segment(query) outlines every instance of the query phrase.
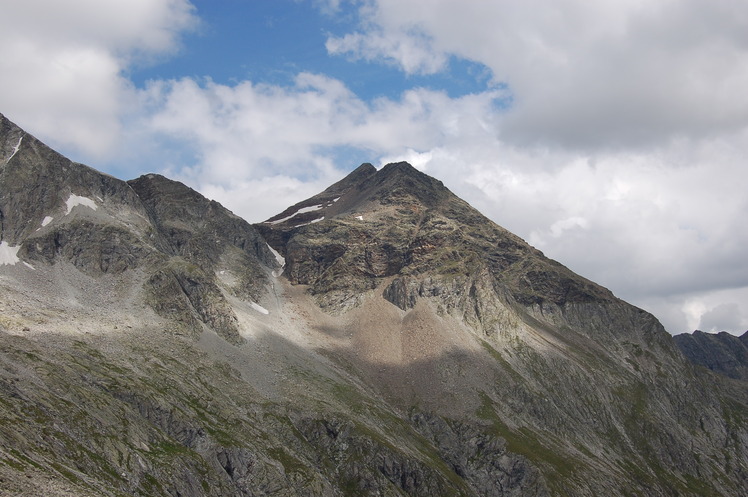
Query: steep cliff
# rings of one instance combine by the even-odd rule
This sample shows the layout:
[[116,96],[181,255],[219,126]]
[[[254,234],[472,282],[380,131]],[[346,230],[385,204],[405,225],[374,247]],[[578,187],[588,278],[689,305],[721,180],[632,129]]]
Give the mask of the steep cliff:
[[736,379],[748,380],[748,331],[739,337],[723,332],[716,334],[705,333],[698,330],[691,334],[681,334],[674,337],[676,344],[686,357],[693,363],[725,376]]

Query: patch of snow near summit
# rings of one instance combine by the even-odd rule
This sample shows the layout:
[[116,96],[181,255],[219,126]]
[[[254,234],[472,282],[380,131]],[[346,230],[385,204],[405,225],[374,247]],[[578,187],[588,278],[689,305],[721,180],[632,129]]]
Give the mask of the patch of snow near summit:
[[317,205],[315,206],[305,207],[298,210],[297,213],[298,214],[309,212],[311,212],[322,209],[324,205]]
[[251,302],[250,304],[253,309],[263,314],[268,315],[269,313],[269,311],[255,302]]
[[281,223],[290,219],[294,217],[299,214],[316,211],[321,209],[325,206],[321,205],[315,205],[317,206],[305,207],[300,209],[289,216],[283,218],[278,220],[272,221],[269,223],[274,225]]
[[82,205],[90,208],[96,211],[97,207],[95,201],[89,198],[72,194],[66,201],[67,209],[66,215],[67,213],[68,215],[75,206]]
[[273,225],[281,223],[295,216],[296,214],[297,213],[293,213],[292,215],[278,220],[272,221],[270,221],[270,224],[274,224]]
[[9,162],[19,150],[22,142],[23,136],[22,134],[17,144],[14,148],[14,150],[10,157],[6,160],[6,164],[9,163]]
[[0,242],[0,265],[14,265],[21,261],[17,256],[20,246],[11,247],[7,242],[3,241],[4,242]]
[[53,218],[49,216],[46,216],[42,221],[41,223],[42,227],[46,226],[51,222],[53,221]]
[[363,216],[359,215],[360,216],[356,216],[356,220],[357,219],[361,221],[363,221]]

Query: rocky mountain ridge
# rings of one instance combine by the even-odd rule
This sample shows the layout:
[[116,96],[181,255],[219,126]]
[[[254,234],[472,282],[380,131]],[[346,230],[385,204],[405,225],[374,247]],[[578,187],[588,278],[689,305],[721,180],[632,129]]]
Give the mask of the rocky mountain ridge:
[[378,170],[366,163],[323,192],[253,226],[181,184],[155,174],[124,182],[63,158],[0,115],[0,489],[10,495],[155,495],[171,496],[350,495],[739,495],[748,492],[748,397],[745,383],[724,380],[692,365],[653,316],[616,298],[611,292],[571,272],[477,212],[438,181],[401,162]]
[[18,135],[18,144],[0,170],[0,224],[4,244],[13,249],[14,255],[33,267],[65,261],[88,275],[118,274],[138,269],[149,275],[144,285],[153,297],[148,303],[156,312],[179,320],[196,333],[200,331],[200,323],[204,323],[239,341],[233,313],[216,285],[214,272],[224,259],[239,259],[242,273],[231,287],[232,293],[248,298],[258,298],[266,282],[265,266],[278,265],[267,245],[251,226],[215,202],[210,201],[181,184],[152,173],[127,183],[62,157],[0,115],[0,127],[6,136],[2,149],[7,150]]
[[521,239],[496,225],[453,194],[440,182],[418,171],[407,163],[392,163],[378,171],[370,164],[362,165],[347,177],[318,195],[297,204],[256,227],[276,250],[285,256],[288,276],[293,283],[309,285],[323,307],[344,310],[356,302],[362,292],[377,286],[381,280],[390,279],[384,296],[403,310],[411,309],[419,297],[428,294],[434,296],[441,292],[434,280],[452,280],[486,271],[519,303],[537,305],[549,301],[555,304],[615,299],[609,291],[573,273],[561,265],[548,259]]
[[738,337],[725,332],[715,334],[707,333],[698,330],[691,334],[681,334],[674,336],[674,340],[683,354],[693,363],[733,379],[748,380],[748,332]]

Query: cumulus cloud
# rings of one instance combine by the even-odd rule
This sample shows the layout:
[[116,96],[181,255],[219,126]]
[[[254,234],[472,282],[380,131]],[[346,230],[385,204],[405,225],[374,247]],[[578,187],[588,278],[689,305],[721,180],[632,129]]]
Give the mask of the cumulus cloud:
[[0,106],[8,117],[57,145],[72,147],[93,158],[102,158],[114,150],[120,133],[122,116],[135,101],[134,90],[124,71],[134,63],[145,63],[151,58],[170,53],[176,49],[180,32],[196,24],[192,5],[186,0],[73,0],[67,1],[29,0],[21,2],[7,2],[0,18]]
[[725,331],[726,329],[735,330],[741,329],[745,322],[745,319],[737,303],[732,302],[720,304],[701,315],[699,327],[702,331],[713,332]]
[[[653,144],[683,136],[700,136],[745,128],[748,117],[748,67],[748,10],[739,2],[728,0],[709,2],[675,0],[666,2],[561,0],[557,1],[532,0],[527,2],[467,0],[461,2],[434,0],[426,9],[420,0],[372,0],[363,3],[360,29],[342,36],[331,36],[328,42],[329,51],[372,60],[395,61],[408,73],[440,70],[446,57],[451,55],[479,62],[492,69],[495,81],[507,83],[514,95],[514,107],[501,136],[522,144],[556,144],[567,147],[618,147]],[[418,50],[402,50],[413,45]]]
[[153,132],[170,138],[178,137],[195,150],[195,160],[188,168],[178,167],[174,173],[205,190],[219,193],[228,204],[253,221],[259,221],[286,208],[287,196],[268,197],[268,203],[262,210],[244,211],[237,201],[242,195],[231,191],[274,182],[274,176],[288,188],[302,188],[299,182],[287,182],[288,178],[304,178],[304,184],[322,185],[319,180],[333,182],[356,164],[335,164],[333,159],[338,148],[349,147],[361,150],[373,161],[380,157],[417,157],[417,150],[428,150],[447,141],[479,140],[491,135],[492,102],[502,94],[497,91],[454,99],[439,91],[415,89],[403,93],[398,100],[383,98],[370,102],[363,101],[338,80],[317,74],[300,73],[293,86],[284,87],[244,82],[230,86],[207,80],[200,82],[190,79],[154,82],[147,90],[152,111],[143,123]]
[[433,74],[444,69],[447,62],[447,55],[431,50],[429,37],[412,29],[405,33],[387,33],[380,29],[376,29],[372,32],[347,34],[341,37],[332,37],[327,40],[326,47],[329,52],[334,55],[349,55],[352,60],[360,60],[375,61],[381,59],[387,63],[400,66],[409,74]]

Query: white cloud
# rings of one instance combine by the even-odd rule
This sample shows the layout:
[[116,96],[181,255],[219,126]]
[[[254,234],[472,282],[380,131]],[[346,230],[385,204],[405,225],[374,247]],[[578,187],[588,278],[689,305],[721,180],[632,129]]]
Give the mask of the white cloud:
[[748,331],[748,313],[745,304],[748,299],[748,286],[737,288],[731,288],[712,291],[700,291],[695,293],[666,297],[653,297],[649,299],[650,305],[664,323],[674,323],[678,328],[667,328],[672,332],[678,333],[698,329],[707,332],[714,332],[727,331],[733,334],[741,334]]
[[149,59],[175,50],[179,32],[195,24],[192,5],[186,0],[72,0],[63,2],[52,0],[29,0],[21,2],[7,2],[0,17],[0,100],[2,112],[19,124],[58,146],[72,147],[93,158],[102,158],[114,152],[121,129],[121,118],[135,98],[134,91],[124,72],[132,63],[144,63]]
[[362,59],[369,61],[375,61],[379,59],[391,64],[400,65],[407,74],[432,74],[442,70],[446,67],[447,58],[445,54],[436,52],[430,49],[429,44],[430,40],[425,35],[411,31],[397,34],[387,33],[379,30],[372,32],[347,34],[341,37],[331,37],[327,40],[326,47],[329,52],[334,55],[348,54],[352,60]]
[[[528,2],[467,0],[461,2],[434,0],[425,8],[421,0],[371,0],[363,3],[361,29],[348,35],[329,38],[328,46],[332,53],[345,53],[355,57],[396,61],[407,72],[428,72],[440,69],[440,64],[414,61],[443,61],[449,54],[486,64],[493,72],[495,80],[507,83],[514,95],[514,107],[503,130],[503,138],[525,144],[560,145],[579,148],[658,144],[677,137],[706,135],[745,128],[748,117],[748,63],[748,9],[737,1],[694,2],[690,0],[673,0],[666,2],[557,0],[532,0]],[[417,57],[399,47],[418,46]]]
[[291,205],[302,199],[310,197],[318,193],[340,179],[340,174],[329,174],[312,181],[304,181],[284,175],[267,176],[259,179],[242,181],[231,185],[225,185],[213,183],[205,183],[201,185],[200,190],[207,198],[219,199],[223,205],[242,217],[253,222],[263,221],[281,212]]
[[737,303],[733,302],[719,304],[700,316],[699,329],[709,332],[717,332],[729,330],[735,330],[748,331],[748,320]]
[[[195,159],[189,168],[178,167],[172,172],[199,188],[224,193],[221,198],[231,198],[238,185],[253,185],[277,181],[289,185],[288,178],[304,178],[304,182],[318,184],[321,177],[332,182],[345,173],[339,167],[349,168],[358,164],[333,164],[333,157],[339,148],[346,147],[367,151],[371,162],[383,156],[414,159],[425,166],[430,156],[417,150],[428,150],[445,142],[461,142],[472,137],[479,139],[492,134],[491,102],[502,94],[497,92],[452,99],[442,92],[418,89],[405,92],[399,100],[379,99],[369,103],[362,101],[337,79],[301,72],[292,87],[253,84],[247,81],[231,86],[218,84],[209,80],[200,82],[190,79],[153,83],[146,91],[151,113],[142,122],[153,132],[172,138],[177,137],[195,150]],[[239,203],[229,202],[243,215],[254,221],[259,221],[276,212],[265,212],[260,219],[255,212],[241,210]],[[289,202],[288,197],[275,197],[272,204],[283,210],[277,201]]]

